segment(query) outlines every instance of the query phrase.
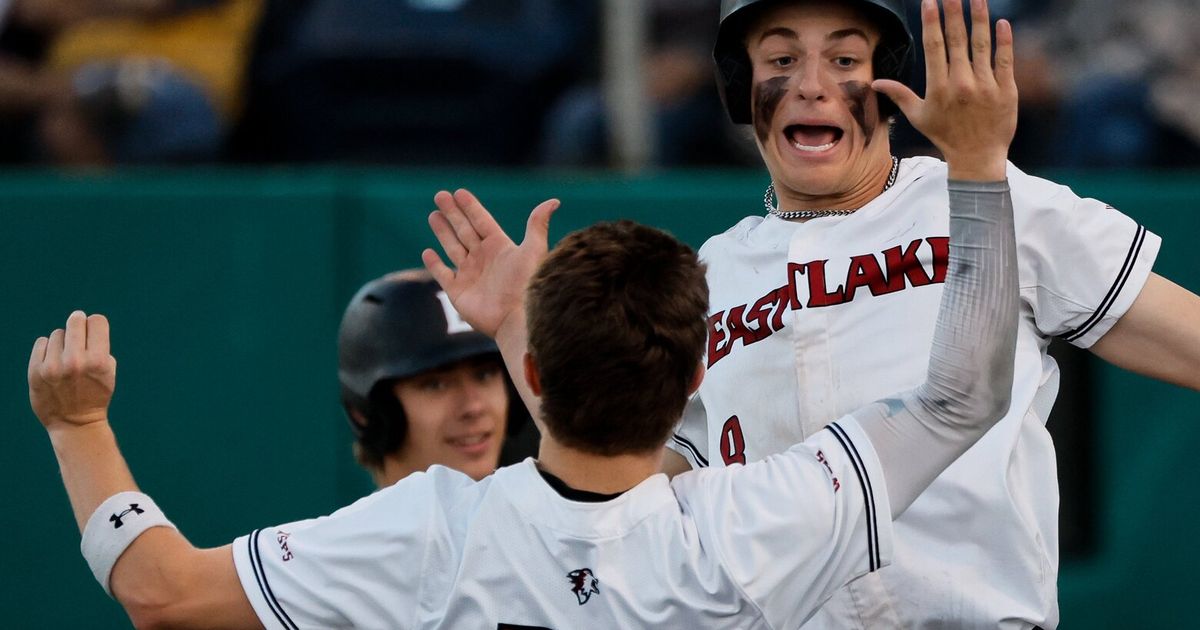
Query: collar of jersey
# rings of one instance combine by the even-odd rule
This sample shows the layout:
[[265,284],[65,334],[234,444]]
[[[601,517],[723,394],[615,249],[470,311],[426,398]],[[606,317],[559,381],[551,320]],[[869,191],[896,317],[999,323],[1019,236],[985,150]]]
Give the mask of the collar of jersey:
[[501,469],[494,473],[494,481],[505,495],[507,499],[522,515],[525,521],[534,527],[544,527],[575,538],[595,539],[623,535],[650,516],[663,513],[664,508],[669,508],[666,513],[678,513],[677,501],[665,475],[659,474],[654,475],[613,499],[601,502],[582,502],[563,497],[543,478],[531,457],[518,464]]

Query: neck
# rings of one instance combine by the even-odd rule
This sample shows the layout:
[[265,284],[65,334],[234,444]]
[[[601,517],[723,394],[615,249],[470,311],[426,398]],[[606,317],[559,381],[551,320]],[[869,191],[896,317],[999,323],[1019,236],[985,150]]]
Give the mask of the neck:
[[382,488],[388,487],[394,484],[398,481],[417,471],[416,469],[408,465],[404,461],[391,457],[385,457],[380,468],[370,470],[370,473],[377,487]]
[[855,179],[853,184],[848,190],[824,194],[811,194],[789,188],[778,181],[774,181],[779,211],[818,209],[854,210],[863,207],[882,193],[890,175],[893,163],[890,152],[884,151],[877,156],[870,159],[863,173]]
[[660,471],[662,456],[662,449],[643,454],[629,454],[606,456],[587,453],[561,445],[544,431],[539,449],[538,463],[543,470],[557,477],[573,489],[602,494],[616,494],[630,489]]

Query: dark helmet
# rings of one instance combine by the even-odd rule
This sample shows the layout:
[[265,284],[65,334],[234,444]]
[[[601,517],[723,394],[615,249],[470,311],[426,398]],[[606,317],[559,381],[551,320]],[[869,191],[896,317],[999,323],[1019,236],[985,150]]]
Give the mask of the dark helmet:
[[[419,269],[397,272],[369,282],[352,298],[342,318],[338,337],[339,371],[343,403],[352,428],[365,457],[376,462],[400,447],[406,434],[407,424],[403,411],[388,385],[394,381],[477,356],[500,354],[496,344],[487,336],[473,329],[461,319],[440,287],[428,272]],[[523,406],[509,382],[510,406],[507,431],[510,435],[519,428],[525,415]],[[355,419],[350,410],[356,410],[365,417],[365,422]]]
[[[743,38],[752,18],[767,7],[788,0],[722,0],[719,31],[714,49],[714,58],[717,68],[719,92],[731,120],[738,124],[752,123],[751,98],[752,69]],[[909,25],[903,0],[842,0],[859,7],[874,19],[883,35],[873,58],[874,77],[898,80],[907,83],[913,59],[913,38]],[[899,111],[890,100],[880,95],[881,113],[887,117]]]

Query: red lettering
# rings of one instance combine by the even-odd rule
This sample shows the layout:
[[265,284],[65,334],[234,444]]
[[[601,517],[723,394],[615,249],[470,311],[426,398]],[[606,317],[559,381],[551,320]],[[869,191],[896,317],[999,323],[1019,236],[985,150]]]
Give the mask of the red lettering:
[[736,463],[741,464],[746,464],[745,443],[739,419],[735,414],[729,418],[723,426],[721,435],[720,450],[723,461],[727,465]]
[[732,347],[732,343],[721,344],[728,338],[722,326],[722,319],[724,315],[724,310],[713,315],[708,318],[708,342],[707,363],[710,368],[721,359],[728,355]]
[[801,310],[798,286],[800,282],[799,276],[804,274],[805,270],[805,266],[797,263],[788,263],[788,277],[789,281],[788,288],[789,307],[793,310]]
[[933,251],[933,276],[932,281],[935,283],[944,283],[946,278],[949,261],[950,242],[949,237],[931,237],[926,239]]
[[907,278],[909,285],[913,287],[925,286],[932,282],[918,258],[917,251],[922,243],[922,239],[918,239],[911,242],[907,248],[902,251],[899,246],[884,251],[888,280],[887,279],[888,292],[898,291],[905,288],[902,276]]
[[853,301],[856,290],[860,287],[867,286],[875,297],[889,292],[889,288],[885,281],[882,270],[874,255],[860,255],[852,258],[847,274],[845,293],[845,301]]
[[825,267],[828,260],[819,260],[808,263],[801,272],[808,274],[809,298],[808,307],[813,308],[830,306],[840,304],[846,301],[842,286],[840,284],[832,293],[827,290]]
[[740,340],[745,347],[763,339],[771,333],[766,327],[750,328],[744,319],[745,305],[741,305],[730,309],[726,322],[726,325],[730,335],[730,346]]

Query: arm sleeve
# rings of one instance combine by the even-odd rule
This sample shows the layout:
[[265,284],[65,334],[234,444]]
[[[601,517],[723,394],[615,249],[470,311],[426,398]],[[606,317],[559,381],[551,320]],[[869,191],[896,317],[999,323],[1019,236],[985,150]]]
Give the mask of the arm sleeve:
[[469,478],[436,473],[437,467],[429,473],[418,473],[325,517],[260,529],[234,540],[233,549],[235,565],[244,590],[262,624],[269,629],[353,627],[412,628],[420,608],[423,567],[429,544],[437,544],[439,505],[438,495],[454,491],[446,485],[461,485]]
[[943,291],[926,381],[916,388],[868,406],[853,413],[872,442],[882,464],[891,500],[892,516],[898,516],[943,471],[1008,412],[1013,379],[1019,295],[1013,211],[1008,182],[985,183],[949,181],[951,249],[948,274]]
[[683,417],[667,443],[667,447],[682,455],[691,466],[693,470],[708,467],[708,437],[707,414],[701,398],[698,392],[692,395],[685,408]]
[[[676,477],[677,494],[697,519],[698,531],[711,550],[716,550],[716,561],[774,628],[799,627],[821,604],[846,583],[891,562],[892,536],[889,501],[880,464],[872,445],[853,418],[847,417],[831,424],[789,450],[743,466],[706,470]],[[700,497],[693,502],[684,497]]]
[[1032,307],[1037,328],[1046,336],[1056,336],[1081,348],[1089,348],[1107,332],[1133,304],[1149,276],[1161,244],[1161,238],[1111,206],[1094,199],[1080,198],[1065,187],[1015,172],[1014,192],[1020,248],[1022,298]]

